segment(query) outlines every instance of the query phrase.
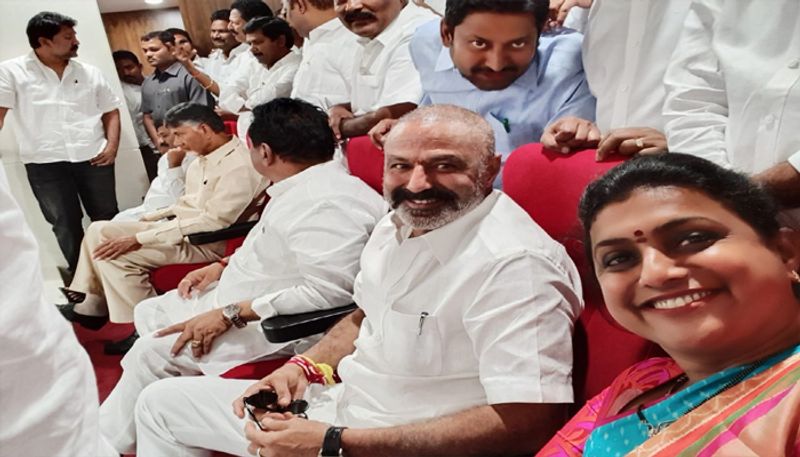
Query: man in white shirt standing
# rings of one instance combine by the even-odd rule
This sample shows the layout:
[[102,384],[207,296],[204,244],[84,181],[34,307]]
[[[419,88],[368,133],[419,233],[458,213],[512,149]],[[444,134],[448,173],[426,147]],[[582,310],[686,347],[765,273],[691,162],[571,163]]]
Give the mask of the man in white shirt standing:
[[664,113],[667,120],[666,131],[670,150],[704,157],[718,164],[752,174],[790,211],[784,212],[784,222],[795,228],[800,228],[800,138],[797,132],[800,120],[800,2],[792,0],[778,0],[770,2],[750,2],[711,0],[697,0],[692,2],[683,30],[665,77],[667,92]]
[[245,84],[223,85],[220,91],[219,104],[222,109],[238,114],[237,129],[239,137],[244,140],[252,118],[252,110],[257,106],[276,98],[287,97],[291,94],[293,81],[300,65],[301,55],[291,51],[294,44],[294,35],[290,26],[285,20],[274,17],[257,17],[246,24],[245,31],[247,42],[250,46],[250,51],[259,63],[260,71],[249,73]]
[[26,30],[33,52],[0,64],[0,129],[9,110],[16,123],[21,161],[25,164],[29,182],[45,218],[52,226],[58,243],[71,271],[76,269],[83,232],[81,204],[93,221],[110,219],[118,212],[115,189],[114,162],[119,144],[120,127],[119,100],[98,68],[75,60],[79,45],[74,28],[75,20],[57,13],[42,12],[30,19]]
[[81,456],[104,457],[118,456],[113,449],[100,439],[97,414],[97,387],[90,359],[77,340],[71,326],[59,317],[55,308],[44,299],[37,244],[26,222],[23,214],[11,195],[4,170],[0,167],[0,250],[3,254],[0,260],[0,304],[2,345],[0,353],[0,400],[2,407],[0,414],[0,454],[7,456],[51,456],[66,457]]
[[302,49],[302,60],[294,80],[291,97],[302,99],[320,107],[327,112],[334,105],[347,103],[349,99],[348,89],[351,85],[356,51],[358,47],[356,35],[349,31],[337,17],[334,7],[334,0],[282,0],[287,22],[305,39]]
[[382,119],[396,119],[414,109],[422,99],[422,88],[409,51],[409,44],[418,26],[437,17],[434,13],[407,0],[342,0],[336,2],[336,12],[345,26],[359,37],[352,82],[349,92],[349,102],[334,106],[329,112],[331,126],[339,140],[367,134]]
[[[247,92],[249,82],[253,74],[265,74],[265,70],[250,51],[250,46],[247,42],[244,27],[251,20],[258,17],[272,17],[273,13],[267,5],[260,0],[235,0],[231,6],[229,20],[229,28],[240,45],[231,51],[231,61],[228,74],[224,74],[219,78],[215,78],[194,65],[193,61],[185,55],[177,54],[189,74],[197,80],[199,84],[215,96],[220,97],[222,88],[227,86],[229,91]],[[227,113],[234,114],[239,110]]]
[[135,54],[127,50],[119,50],[112,53],[118,75],[120,79],[126,104],[133,123],[134,130],[148,177],[151,183],[157,175],[158,159],[159,155],[143,123],[143,114],[141,110],[141,86],[144,81],[144,76],[142,72],[142,65]]
[[583,48],[583,63],[590,89],[597,100],[596,122],[576,117],[565,117],[551,124],[541,141],[548,148],[566,151],[598,147],[598,160],[612,153],[630,155],[638,153],[662,153],[668,149],[664,132],[666,121],[662,114],[665,95],[663,80],[669,60],[666,56],[671,55],[677,43],[691,0],[553,0],[550,5],[557,11],[554,15],[566,19],[565,26],[579,29],[584,33]]
[[[141,303],[136,309],[135,323],[142,336],[122,362],[124,372],[120,381],[101,408],[101,426],[103,433],[120,453],[134,453],[135,446],[134,406],[141,391],[149,384],[170,376],[218,375],[239,364],[256,359],[294,353],[295,344],[275,344],[266,342],[257,321],[278,314],[291,314],[343,306],[351,302],[353,281],[358,270],[358,258],[375,224],[387,212],[382,198],[360,180],[350,175],[339,162],[332,161],[335,143],[324,112],[305,102],[283,98],[258,107],[250,133],[255,146],[251,152],[254,167],[274,183],[268,191],[271,198],[262,218],[248,235],[242,248],[229,258],[192,273],[182,280],[177,290]],[[147,452],[139,448],[140,455],[174,455]]]
[[[174,378],[157,382],[143,391],[135,410],[140,454],[205,456],[202,446],[242,456],[298,457],[325,456],[397,456],[531,455],[557,430],[573,397],[571,329],[582,308],[580,278],[564,247],[551,239],[512,199],[491,186],[501,162],[494,150],[493,129],[480,115],[450,105],[435,105],[414,111],[394,126],[385,143],[384,195],[395,210],[378,223],[361,256],[361,271],[355,281],[354,298],[360,309],[332,328],[316,345],[245,391],[250,382],[212,378]],[[241,398],[235,402],[235,417],[229,410],[230,401],[243,393],[248,396],[263,390],[274,390],[281,406],[308,393],[308,420],[274,414],[260,418],[261,431],[247,421]],[[342,382],[327,388],[308,382],[326,380],[331,369],[337,369]],[[241,428],[245,427],[250,446],[245,449]]]
[[210,37],[213,49],[206,58],[200,58],[201,66],[212,79],[218,80],[225,77],[226,74],[234,70],[229,66],[233,61],[236,55],[232,52],[239,44],[235,37],[234,33],[229,29],[229,22],[230,10],[226,9],[216,10],[211,16],[210,31]]

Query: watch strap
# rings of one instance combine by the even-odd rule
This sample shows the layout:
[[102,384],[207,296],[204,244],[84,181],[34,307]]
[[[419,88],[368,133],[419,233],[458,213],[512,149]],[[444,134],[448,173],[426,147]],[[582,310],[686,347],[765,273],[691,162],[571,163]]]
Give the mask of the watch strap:
[[320,453],[320,457],[338,457],[343,455],[341,447],[342,436],[343,432],[347,427],[343,427],[331,426],[326,432]]

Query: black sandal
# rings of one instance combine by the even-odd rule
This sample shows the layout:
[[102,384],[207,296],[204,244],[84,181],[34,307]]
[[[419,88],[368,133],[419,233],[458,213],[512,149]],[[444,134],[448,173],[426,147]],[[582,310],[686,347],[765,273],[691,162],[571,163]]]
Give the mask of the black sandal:
[[71,290],[65,287],[58,287],[59,290],[69,302],[75,304],[82,303],[86,297],[86,293]]

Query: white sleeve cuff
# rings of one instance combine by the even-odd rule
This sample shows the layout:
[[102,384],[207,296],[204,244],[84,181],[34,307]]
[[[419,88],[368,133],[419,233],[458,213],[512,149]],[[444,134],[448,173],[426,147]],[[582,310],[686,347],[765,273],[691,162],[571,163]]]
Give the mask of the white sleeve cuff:
[[486,394],[488,404],[525,403],[540,403],[557,404],[574,402],[574,394],[571,380],[567,380],[562,384],[552,384],[544,385],[533,382],[529,379],[511,379],[504,377],[481,380]]
[[800,172],[800,151],[798,151],[793,154],[787,159],[788,163],[799,172]]

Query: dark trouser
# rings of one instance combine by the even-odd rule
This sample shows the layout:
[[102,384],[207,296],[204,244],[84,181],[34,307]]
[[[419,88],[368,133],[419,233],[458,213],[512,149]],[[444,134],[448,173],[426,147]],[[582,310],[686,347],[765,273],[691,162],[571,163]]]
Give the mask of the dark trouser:
[[158,171],[158,163],[161,156],[149,146],[140,146],[139,149],[140,149],[143,161],[149,181],[152,182],[157,175]]
[[29,182],[46,221],[51,224],[61,250],[67,260],[70,269],[74,271],[77,264],[83,234],[81,202],[92,221],[109,220],[118,213],[115,186],[114,166],[93,166],[88,161],[79,163],[61,162],[42,164],[25,164]]

